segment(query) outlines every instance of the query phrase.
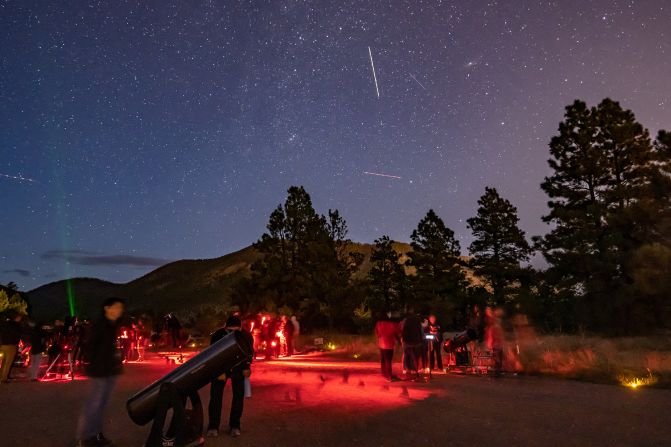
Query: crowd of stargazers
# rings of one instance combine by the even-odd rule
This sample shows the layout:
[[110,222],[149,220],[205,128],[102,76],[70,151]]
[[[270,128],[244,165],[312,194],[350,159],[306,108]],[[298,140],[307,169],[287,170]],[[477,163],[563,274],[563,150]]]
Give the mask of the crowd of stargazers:
[[[71,316],[49,322],[37,321],[17,312],[11,312],[0,325],[0,340],[2,344],[2,356],[3,360],[0,379],[4,383],[11,381],[12,371],[21,368],[27,369],[30,381],[36,381],[51,379],[73,379],[76,373],[83,372],[89,360],[87,348],[92,336],[93,325],[90,319]],[[147,348],[152,346],[177,349],[189,344],[189,338],[185,334],[175,314],[168,314],[154,322],[142,317],[138,318],[125,317],[120,319],[115,340],[117,350],[122,362],[135,361],[140,362],[144,361]]]
[[[375,326],[375,332],[380,352],[381,372],[386,381],[403,380],[418,380],[421,374],[436,372],[441,373],[447,372],[448,366],[463,367],[473,366],[473,357],[479,352],[485,352],[489,361],[485,368],[496,376],[501,375],[503,362],[503,342],[504,336],[501,324],[502,310],[498,308],[486,307],[483,316],[479,306],[475,305],[470,311],[467,325],[462,332],[451,333],[442,331],[436,315],[430,314],[424,317],[416,313],[411,307],[403,317],[395,316],[390,312],[380,314]],[[401,348],[401,363],[402,377],[394,376],[392,366],[395,349],[398,344]]]
[[[171,313],[152,323],[143,319],[123,317],[124,299],[112,297],[103,302],[100,316],[95,320],[68,318],[48,324],[31,320],[18,313],[10,314],[0,325],[0,338],[2,358],[1,378],[3,385],[9,382],[13,366],[25,367],[29,372],[30,382],[53,378],[74,379],[75,374],[86,374],[90,386],[78,420],[76,446],[109,446],[113,444],[103,435],[103,414],[124,363],[144,361],[146,348],[156,346],[177,350],[191,344],[176,316]],[[443,332],[435,314],[421,316],[410,309],[404,314],[381,313],[374,327],[380,353],[381,374],[387,380],[417,380],[422,373],[445,372],[445,364],[465,365],[472,361],[470,357],[475,350],[473,345],[483,343],[491,355],[493,373],[501,372],[503,335],[500,310],[487,307],[483,316],[478,306],[473,306],[464,332],[451,334]],[[238,330],[254,348],[249,357],[211,382],[206,436],[219,437],[224,386],[231,381],[232,400],[228,431],[232,437],[239,436],[245,397],[248,393],[252,361],[259,359],[270,360],[280,357],[290,357],[296,353],[295,341],[301,330],[297,317],[264,313],[242,317],[239,312],[232,312],[222,327],[210,334],[210,344]],[[402,348],[401,377],[395,376],[392,368],[395,349],[398,344]]]
[[[25,377],[12,376],[12,370],[28,369],[30,381],[38,382],[53,379],[73,380],[76,375],[86,375],[90,384],[88,394],[84,400],[76,431],[76,446],[109,446],[114,444],[103,434],[103,415],[114,387],[125,363],[144,361],[147,348],[152,347],[179,350],[187,346],[196,347],[190,336],[186,336],[181,324],[174,314],[168,314],[152,324],[145,319],[124,317],[124,299],[112,297],[103,302],[100,316],[93,320],[70,317],[48,323],[35,321],[19,313],[8,314],[0,324],[1,379],[3,386],[11,381],[26,382]],[[242,318],[238,312],[233,312],[223,326],[210,334],[210,345],[234,331],[240,331],[254,348],[247,359],[213,380],[210,387],[207,436],[214,437],[219,436],[224,386],[231,381],[232,401],[228,433],[234,437],[241,436],[240,423],[252,362],[258,356],[267,360],[279,357],[291,357],[294,352],[294,339],[300,334],[300,325],[296,316],[261,314]]]

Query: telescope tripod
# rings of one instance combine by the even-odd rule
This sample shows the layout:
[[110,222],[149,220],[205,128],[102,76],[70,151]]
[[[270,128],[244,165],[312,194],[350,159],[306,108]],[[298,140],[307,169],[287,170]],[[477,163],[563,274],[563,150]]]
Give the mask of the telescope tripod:
[[429,340],[427,354],[427,364],[429,373],[428,374],[427,380],[429,383],[432,379],[432,367],[431,362],[434,348],[433,343],[434,345],[434,341],[433,338]]
[[[143,447],[183,447],[204,445],[204,439],[202,434],[203,426],[203,408],[198,392],[194,391],[185,396],[181,394],[173,383],[168,382],[161,384],[158,396],[156,411],[150,434]],[[172,407],[173,413],[167,432],[163,432],[167,422],[168,412]],[[186,409],[187,398],[190,402],[192,408]]]
[[[69,371],[70,380],[74,380],[74,369],[73,356],[71,351],[67,351],[61,350],[56,356],[54,360],[50,364],[45,372],[44,377],[46,377],[51,374],[57,374],[63,377],[62,368],[66,365],[63,363],[67,362],[68,371]],[[54,368],[59,372],[53,372]]]

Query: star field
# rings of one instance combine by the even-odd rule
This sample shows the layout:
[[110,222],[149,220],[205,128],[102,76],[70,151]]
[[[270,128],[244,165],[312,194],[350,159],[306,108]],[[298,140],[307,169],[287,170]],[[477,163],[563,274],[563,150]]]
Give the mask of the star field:
[[[305,185],[320,213],[337,207],[348,221],[351,239],[368,243],[383,234],[405,242],[427,209],[433,208],[457,234],[465,248],[471,240],[465,220],[475,214],[477,198],[491,185],[520,209],[521,227],[531,236],[548,230],[540,220],[547,200],[538,186],[547,173],[548,143],[561,120],[564,107],[578,97],[592,104],[608,96],[629,107],[651,132],[671,127],[671,7],[664,1],[483,1],[302,2],[188,1],[51,2],[0,0],[0,262],[0,282],[16,281],[24,290],[68,276],[91,276],[126,282],[172,259],[217,257],[250,244],[262,234],[270,211],[283,200],[289,185]],[[376,94],[368,47],[374,60],[380,96]],[[393,177],[371,176],[364,172],[382,173]]]

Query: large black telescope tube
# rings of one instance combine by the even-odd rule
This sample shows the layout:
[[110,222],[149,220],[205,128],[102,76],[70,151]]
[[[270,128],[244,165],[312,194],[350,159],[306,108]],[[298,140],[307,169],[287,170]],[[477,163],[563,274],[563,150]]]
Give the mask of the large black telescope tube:
[[469,327],[466,331],[461,332],[454,335],[452,339],[446,340],[443,345],[444,351],[447,353],[453,353],[459,348],[466,346],[469,342],[475,340],[477,337],[476,331]]
[[131,397],[127,402],[127,410],[131,419],[138,425],[145,425],[153,419],[156,411],[157,401],[161,384],[168,382],[173,384],[183,397],[201,388],[228,370],[251,357],[253,349],[248,340],[238,331],[234,331],[202,351],[198,354]]

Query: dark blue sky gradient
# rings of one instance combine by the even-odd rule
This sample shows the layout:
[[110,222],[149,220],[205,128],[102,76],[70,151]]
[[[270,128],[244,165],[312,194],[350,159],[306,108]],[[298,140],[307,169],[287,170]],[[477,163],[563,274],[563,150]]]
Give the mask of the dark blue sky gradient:
[[[608,95],[636,113],[638,119],[655,134],[659,128],[671,128],[671,8],[666,1],[525,1],[289,2],[179,1],[53,2],[0,0],[0,282],[16,281],[23,290],[70,276],[94,276],[122,283],[173,259],[216,257],[251,244],[262,234],[270,211],[283,200],[289,185],[305,185],[319,211],[337,207],[348,221],[352,240],[369,242],[385,233],[398,240],[406,240],[421,217],[432,207],[457,232],[465,252],[471,237],[464,221],[475,214],[477,199],[489,184],[519,207],[521,224],[529,236],[547,231],[540,219],[547,200],[538,186],[547,173],[548,143],[563,115],[563,107],[578,97],[593,105]],[[381,94],[377,98],[367,47],[371,47]],[[402,177],[397,179],[365,175],[364,170]]]

